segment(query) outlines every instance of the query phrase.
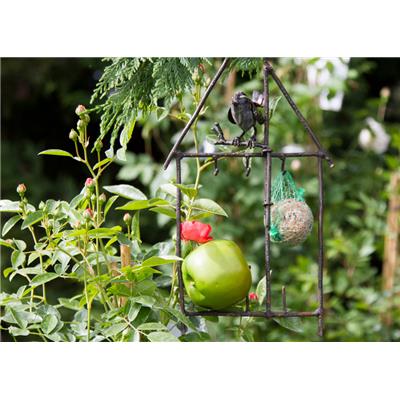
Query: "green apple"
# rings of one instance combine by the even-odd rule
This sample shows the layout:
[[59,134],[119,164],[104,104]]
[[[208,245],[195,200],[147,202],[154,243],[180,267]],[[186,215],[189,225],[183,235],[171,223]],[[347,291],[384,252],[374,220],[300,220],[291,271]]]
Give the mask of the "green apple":
[[182,272],[185,289],[193,303],[202,307],[218,310],[226,308],[238,302],[247,296],[252,281],[249,267],[240,248],[234,242],[227,240],[213,240],[199,246],[186,257],[182,266]]

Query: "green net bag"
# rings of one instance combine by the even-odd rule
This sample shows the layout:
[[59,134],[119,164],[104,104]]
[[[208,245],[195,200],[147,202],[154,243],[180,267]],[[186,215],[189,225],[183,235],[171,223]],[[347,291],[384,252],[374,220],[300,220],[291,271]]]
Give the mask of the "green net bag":
[[292,176],[289,171],[281,171],[274,180],[272,185],[271,196],[272,205],[271,210],[271,220],[270,237],[272,242],[284,244],[290,246],[294,246],[300,244],[305,241],[312,229],[313,223],[313,216],[311,210],[304,200],[304,189],[297,188]]

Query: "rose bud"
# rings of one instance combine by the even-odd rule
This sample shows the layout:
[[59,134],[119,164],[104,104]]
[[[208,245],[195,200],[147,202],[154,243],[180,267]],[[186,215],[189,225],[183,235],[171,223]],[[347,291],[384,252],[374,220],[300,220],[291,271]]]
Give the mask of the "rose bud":
[[194,241],[198,243],[205,243],[214,239],[208,235],[211,233],[212,228],[209,224],[205,224],[198,221],[186,221],[181,224],[181,240],[190,240]]
[[22,183],[18,185],[16,190],[18,194],[22,197],[26,191],[26,187],[25,184]]
[[91,178],[87,178],[85,182],[85,187],[88,188],[93,188],[95,185],[94,180]]
[[75,142],[77,141],[78,137],[78,133],[73,129],[72,128],[69,134],[69,139]]
[[86,112],[86,110],[85,106],[81,105],[78,105],[75,111],[75,113],[79,116],[85,112]]
[[80,115],[80,118],[87,126],[90,121],[90,117],[89,114],[85,113],[85,114]]
[[77,128],[79,132],[84,131],[82,130],[86,127],[87,123],[86,125],[85,122],[81,120],[80,119],[77,123]]
[[89,220],[93,218],[94,214],[92,209],[90,208],[86,208],[88,209],[85,209],[83,213],[83,217],[87,220]]
[[128,213],[125,213],[123,217],[123,221],[128,225],[131,221],[132,220],[132,216]]
[[256,293],[252,292],[250,293],[249,294],[249,300],[252,301],[257,301],[258,299],[258,297]]
[[101,194],[100,194],[99,198],[99,202],[101,205],[105,203],[107,199],[106,195],[103,193]]
[[99,140],[95,142],[95,146],[94,146],[97,152],[100,152],[103,146],[103,145],[102,141]]

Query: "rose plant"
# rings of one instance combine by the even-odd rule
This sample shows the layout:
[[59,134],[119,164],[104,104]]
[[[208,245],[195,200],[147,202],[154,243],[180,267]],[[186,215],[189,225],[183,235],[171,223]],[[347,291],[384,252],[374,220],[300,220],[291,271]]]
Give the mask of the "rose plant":
[[[171,284],[171,276],[159,267],[176,262],[174,242],[170,240],[150,247],[143,244],[140,235],[140,212],[147,209],[172,216],[175,207],[174,196],[170,196],[172,183],[164,184],[164,198],[147,198],[145,194],[135,187],[128,185],[100,186],[101,175],[115,159],[102,155],[101,146],[95,148],[96,161],[92,164],[88,150],[90,142],[87,130],[90,119],[88,111],[80,105],[75,112],[79,118],[76,130],[72,130],[69,136],[75,146],[75,155],[65,150],[53,149],[44,151],[39,154],[66,157],[84,165],[90,174],[80,192],[70,202],[50,199],[42,202],[36,207],[29,203],[29,189],[23,184],[18,184],[19,201],[0,200],[0,212],[12,215],[3,226],[0,244],[10,251],[9,265],[2,268],[3,276],[10,280],[23,278],[24,282],[15,293],[0,292],[1,328],[17,339],[21,337],[37,338],[46,341],[180,341],[206,339],[207,335],[199,329],[200,319],[189,319],[176,308],[176,288],[172,284],[172,294],[168,292],[168,279]],[[49,299],[46,293],[47,286],[56,284],[66,284],[75,283],[76,294],[68,298]],[[122,225],[108,226],[107,215],[112,208],[125,212]],[[21,230],[28,230],[32,238],[32,243],[18,239],[11,235],[19,224]],[[187,196],[184,207],[184,214],[195,213],[196,204],[193,197]],[[213,211],[207,209],[209,203],[202,200],[202,212],[210,216]],[[182,191],[188,194],[195,190],[182,186]],[[128,201],[116,208],[123,198]]]

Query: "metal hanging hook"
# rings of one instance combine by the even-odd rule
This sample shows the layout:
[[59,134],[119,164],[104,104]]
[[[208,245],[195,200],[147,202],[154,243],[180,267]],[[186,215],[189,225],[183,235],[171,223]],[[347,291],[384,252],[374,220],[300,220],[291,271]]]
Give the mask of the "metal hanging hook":
[[247,155],[245,158],[245,166],[246,170],[245,174],[247,178],[250,174],[251,170],[250,162],[250,159]]
[[214,168],[213,175],[216,176],[217,176],[219,172],[218,163],[218,158],[216,157],[214,157]]
[[281,159],[281,172],[284,173],[286,172],[285,165],[286,159],[287,158],[283,156]]

